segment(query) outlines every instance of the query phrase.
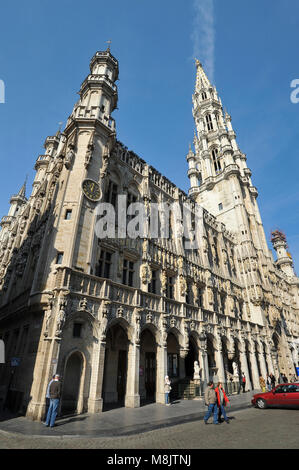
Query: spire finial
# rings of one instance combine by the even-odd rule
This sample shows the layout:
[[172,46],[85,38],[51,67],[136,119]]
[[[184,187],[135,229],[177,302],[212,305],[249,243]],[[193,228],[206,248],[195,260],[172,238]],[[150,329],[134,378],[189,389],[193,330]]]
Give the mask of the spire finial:
[[111,42],[113,41],[109,40],[105,42],[108,44],[107,51],[110,52],[110,50]]
[[28,174],[26,174],[26,177],[24,182],[20,190],[19,191],[18,196],[22,197],[23,198],[27,197],[26,196],[26,187],[28,178]]

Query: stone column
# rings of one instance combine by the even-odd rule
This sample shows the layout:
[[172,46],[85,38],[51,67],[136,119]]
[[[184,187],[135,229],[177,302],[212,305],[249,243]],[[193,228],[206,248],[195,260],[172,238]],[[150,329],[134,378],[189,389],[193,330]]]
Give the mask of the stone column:
[[259,376],[257,363],[255,351],[251,351],[249,352],[250,356],[250,360],[252,368],[251,373],[252,371],[253,387],[255,389],[260,389]]
[[180,349],[179,358],[179,375],[180,379],[181,379],[185,378],[186,374],[185,369],[185,358],[187,357],[188,351],[189,350],[184,349]]
[[248,364],[245,350],[245,346],[244,343],[240,343],[239,350],[240,356],[241,370],[241,374],[244,372],[246,379],[246,384],[245,391],[249,389],[250,390],[252,390],[253,387],[251,383],[250,378]]
[[42,343],[40,350],[37,354],[36,358],[33,381],[30,393],[31,398],[25,415],[33,420],[42,420],[44,416],[46,408],[45,397],[48,384],[54,373],[55,364],[53,364],[52,360],[55,355],[55,341],[52,339],[45,339]]
[[128,359],[127,380],[125,400],[125,407],[133,408],[140,407],[139,382],[139,374],[140,352],[140,345],[135,343],[130,343],[128,351]]
[[165,376],[168,375],[167,368],[167,346],[160,346],[160,344],[157,348],[157,360],[156,383],[156,402],[159,403],[165,403],[165,399],[164,384]]
[[202,374],[201,378],[203,383],[203,388],[205,389],[209,380],[209,369],[208,365],[207,346],[206,337],[202,335],[200,338],[200,346],[198,356],[199,354],[199,360],[200,366],[202,370]]
[[268,352],[266,352],[266,359],[268,367],[269,373],[270,374],[274,374],[274,368],[271,356],[272,355]]
[[223,383],[224,385],[225,381],[225,374],[223,358],[222,353],[222,346],[220,342],[218,342],[217,347],[217,348],[215,351],[215,355],[216,365],[218,369],[217,375],[218,377],[218,381]]
[[276,378],[276,380],[279,376],[280,372],[278,358],[278,354],[275,348],[273,347],[271,351],[271,354],[273,366],[274,369],[273,374]]
[[259,361],[261,369],[261,373],[264,379],[266,380],[267,374],[267,369],[265,360],[264,355],[263,353],[258,353],[259,355]]
[[98,342],[100,343],[94,346],[92,357],[92,368],[90,384],[90,391],[88,403],[88,412],[93,413],[97,413],[102,411],[103,404],[102,391],[104,371],[106,344],[105,342]]

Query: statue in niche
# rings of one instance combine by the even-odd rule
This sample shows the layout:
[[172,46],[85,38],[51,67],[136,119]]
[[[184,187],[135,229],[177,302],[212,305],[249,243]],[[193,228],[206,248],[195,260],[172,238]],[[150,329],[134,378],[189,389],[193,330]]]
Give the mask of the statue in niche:
[[198,361],[194,361],[194,371],[193,380],[196,381],[200,381],[200,369]]
[[239,376],[238,367],[236,362],[234,362],[232,363],[233,371],[233,377],[238,380],[239,378]]
[[58,337],[61,335],[62,329],[65,323],[66,318],[66,314],[64,309],[62,307],[59,312],[57,320],[56,332],[56,336]]
[[68,151],[67,152],[65,157],[65,161],[64,163],[66,168],[69,169],[71,165],[75,155],[73,148],[69,147]]

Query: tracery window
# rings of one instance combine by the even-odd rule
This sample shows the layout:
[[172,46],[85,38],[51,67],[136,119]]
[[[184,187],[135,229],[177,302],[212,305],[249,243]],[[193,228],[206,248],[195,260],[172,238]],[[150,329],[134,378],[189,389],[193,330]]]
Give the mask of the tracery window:
[[207,114],[205,117],[208,130],[209,131],[213,130],[213,127],[212,118],[210,114]]
[[220,172],[222,168],[221,167],[221,163],[219,153],[217,148],[214,148],[212,151],[212,157],[214,168],[216,172],[216,173]]

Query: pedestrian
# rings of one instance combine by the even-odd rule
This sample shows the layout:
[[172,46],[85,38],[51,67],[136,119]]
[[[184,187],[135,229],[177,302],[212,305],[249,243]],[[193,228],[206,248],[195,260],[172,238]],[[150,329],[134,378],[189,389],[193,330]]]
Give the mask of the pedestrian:
[[269,374],[267,374],[266,382],[267,388],[270,393],[271,390],[271,378]]
[[272,391],[274,389],[276,380],[275,379],[275,375],[274,377],[273,373],[270,374],[271,380]]
[[288,383],[288,379],[284,373],[282,375],[282,379],[284,383]]
[[226,414],[225,407],[229,402],[229,400],[224,390],[221,382],[218,382],[217,386],[215,390],[217,399],[218,415],[218,422],[221,422],[221,415],[222,413],[223,417],[227,424],[229,424],[229,420]]
[[46,405],[45,416],[44,421],[46,421],[46,419],[50,403],[50,396],[49,392],[50,386],[53,381],[55,377],[55,375],[53,375],[52,378],[49,383],[47,387],[46,396]]
[[212,413],[213,415],[213,420],[214,424],[219,424],[218,419],[218,414],[217,399],[216,394],[214,389],[214,385],[212,381],[209,381],[207,385],[204,396],[205,400],[205,405],[209,407],[208,408],[206,415],[204,417],[204,424],[209,424],[207,422]]
[[242,380],[243,393],[245,393],[246,379],[244,372],[242,372],[242,377],[241,382]]
[[259,378],[259,382],[260,384],[261,390],[263,393],[266,392],[266,384],[264,379],[261,375]]
[[165,378],[164,386],[165,398],[165,402],[166,406],[169,406],[170,404],[169,396],[171,389],[171,382],[168,375],[166,375]]
[[55,421],[57,414],[60,400],[61,390],[61,386],[60,377],[57,373],[49,388],[50,402],[49,408],[45,424],[48,427],[53,428],[55,425]]

